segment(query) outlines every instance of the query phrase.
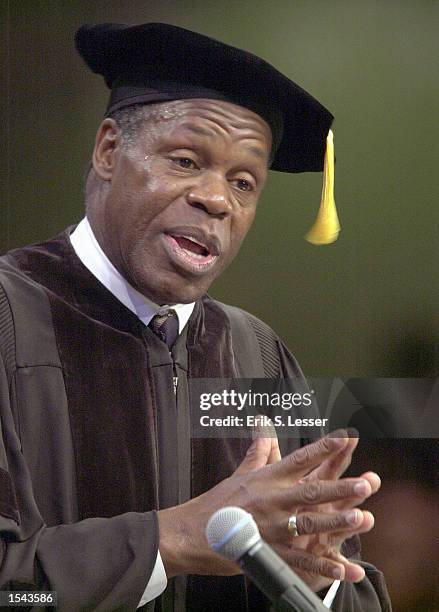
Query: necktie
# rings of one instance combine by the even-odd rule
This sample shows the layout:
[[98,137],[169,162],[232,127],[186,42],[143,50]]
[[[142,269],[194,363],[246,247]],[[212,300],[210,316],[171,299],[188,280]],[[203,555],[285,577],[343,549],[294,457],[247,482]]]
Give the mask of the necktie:
[[177,316],[175,310],[169,309],[168,311],[155,315],[149,324],[150,329],[167,345],[170,351],[178,336],[179,325]]

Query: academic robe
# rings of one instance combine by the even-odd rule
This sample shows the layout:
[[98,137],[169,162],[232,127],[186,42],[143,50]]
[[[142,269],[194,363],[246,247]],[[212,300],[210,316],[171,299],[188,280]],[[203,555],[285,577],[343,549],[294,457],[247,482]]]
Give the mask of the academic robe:
[[[303,378],[297,362],[270,328],[247,312],[221,304],[205,295],[198,301],[189,322],[170,354],[163,343],[89,273],[77,257],[68,239],[69,230],[44,244],[17,249],[0,258],[0,590],[56,590],[61,612],[100,611],[135,611],[156,562],[159,536],[156,511],[182,502],[211,488],[234,471],[248,449],[249,439],[191,439],[188,378]],[[244,577],[187,577],[172,579],[165,595],[144,607],[149,610],[231,611],[268,610],[270,605]],[[373,566],[366,566],[367,577],[359,585],[342,584],[333,609],[371,612],[391,609],[382,575]],[[307,440],[288,440],[289,451]],[[179,381],[174,392],[174,377]]]

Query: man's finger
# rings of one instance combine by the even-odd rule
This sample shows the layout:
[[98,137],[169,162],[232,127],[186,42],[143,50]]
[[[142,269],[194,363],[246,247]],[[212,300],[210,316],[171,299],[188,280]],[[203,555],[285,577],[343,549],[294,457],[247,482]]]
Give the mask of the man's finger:
[[365,575],[364,569],[359,565],[351,561],[342,555],[342,554],[335,551],[330,551],[332,552],[328,552],[327,558],[332,559],[335,561],[338,561],[344,565],[344,574],[345,572],[344,580],[351,582],[359,582],[364,579]]
[[242,474],[257,470],[267,465],[272,453],[273,438],[256,437],[248,449],[245,457],[241,463],[235,471],[235,474]]
[[271,527],[269,537],[271,541],[280,542],[289,542],[293,545],[297,544],[299,548],[302,548],[301,544],[304,539],[299,536],[325,534],[327,541],[333,535],[334,546],[340,544],[346,539],[358,531],[362,525],[364,519],[362,511],[358,509],[354,509],[345,512],[325,513],[310,512],[304,511],[296,515],[296,524],[298,535],[294,536],[288,534],[288,517],[292,515],[282,513],[279,517],[271,521]]
[[278,441],[277,437],[275,438],[271,438],[272,444],[271,451],[269,457],[267,461],[267,464],[271,464],[279,462],[282,459]]
[[370,471],[361,475],[360,478],[368,480],[369,483],[372,489],[373,494],[377,492],[381,486],[381,480],[379,476],[374,472],[370,472]]
[[[316,545],[313,549],[312,557],[319,559],[323,559],[324,563],[323,567],[332,567],[329,565],[330,560],[342,564],[343,568],[344,580],[352,582],[359,582],[364,578],[365,574],[364,569],[359,565],[349,560],[338,551],[328,546],[320,545]],[[323,575],[328,576],[328,574],[320,574]]]
[[285,510],[293,512],[302,507],[313,506],[340,500],[355,500],[356,505],[372,494],[372,487],[367,479],[359,479],[351,478],[334,481],[304,481],[294,486],[282,489],[277,492],[273,496],[273,502],[276,506]]
[[[360,478],[368,481],[370,485],[371,489],[371,494],[375,494],[379,489],[381,485],[381,480],[377,473],[371,472],[366,472],[360,476]],[[336,511],[345,511],[352,508],[360,503],[357,499],[343,499],[332,504],[332,509]]]
[[362,519],[360,523],[356,525],[349,531],[344,530],[339,532],[330,533],[327,537],[328,545],[334,548],[339,549],[344,541],[349,538],[356,534],[358,535],[369,532],[374,526],[375,521],[374,517],[372,513],[368,511],[362,511]]
[[319,466],[318,466],[305,478],[313,480],[319,479],[324,480],[328,480],[340,478],[350,465],[353,453],[358,445],[358,438],[349,438],[346,447],[336,454],[330,457]]
[[295,570],[300,570],[328,578],[343,580],[345,573],[344,562],[338,558],[319,557],[305,551],[303,551],[290,547],[283,555],[285,561]]
[[304,446],[283,458],[283,459],[271,467],[274,476],[279,477],[284,477],[292,482],[305,475],[332,455],[337,453],[344,449],[348,443],[348,439],[344,430],[340,430],[311,444]]
[[342,533],[360,528],[364,520],[364,516],[362,511],[358,509],[353,509],[345,512],[333,513],[321,513],[305,512],[299,513],[296,517],[296,523],[299,536],[306,535],[332,532],[338,536]]
[[[253,439],[259,438],[261,437],[271,439],[271,450],[267,460],[267,464],[275,463],[281,460],[281,455],[276,430],[272,421],[265,415],[259,415],[256,418],[256,423],[252,429],[252,435]],[[260,423],[258,423],[258,417],[260,417]]]
[[[332,531],[328,529],[327,533],[322,532],[322,536],[312,549],[312,553],[318,556],[330,556],[328,551],[335,551],[338,555],[344,541],[355,535],[366,533],[372,529],[374,525],[374,517],[372,513],[355,509],[356,516],[355,520],[352,524],[348,524],[339,531]],[[295,537],[291,540],[292,546],[297,545],[300,549],[301,545],[301,536],[304,535],[304,529],[308,529],[309,534],[317,535],[317,531],[319,527],[318,521],[313,522],[308,525],[301,525],[299,518],[302,515],[298,515],[296,521],[299,533],[299,536]],[[339,524],[342,524],[342,519]]]

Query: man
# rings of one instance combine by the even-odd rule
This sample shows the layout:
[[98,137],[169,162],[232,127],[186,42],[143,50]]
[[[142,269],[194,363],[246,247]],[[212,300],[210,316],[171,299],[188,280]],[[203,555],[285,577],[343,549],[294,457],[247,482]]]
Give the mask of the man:
[[[205,291],[234,258],[254,218],[256,206],[270,167],[286,171],[322,170],[324,142],[333,117],[318,102],[259,58],[189,31],[160,23],[131,27],[108,25],[80,28],[75,42],[91,69],[104,75],[112,91],[107,114],[98,131],[86,185],[86,220],[44,244],[15,250],[3,257],[1,280],[2,347],[0,480],[1,588],[57,591],[59,610],[133,610],[146,603],[148,609],[203,610],[267,610],[270,604],[238,572],[238,567],[210,551],[203,533],[209,516],[223,505],[238,505],[252,513],[263,535],[314,591],[333,600],[335,610],[388,610],[389,606],[381,573],[343,557],[340,546],[348,556],[357,552],[355,535],[372,529],[373,516],[355,507],[379,488],[379,476],[369,472],[356,479],[341,479],[357,443],[342,433],[299,448],[295,440],[288,441],[288,453],[282,460],[276,438],[236,439],[192,439],[187,381],[193,378],[302,378],[295,359],[265,324],[248,314],[210,299]],[[297,514],[297,530],[288,526]]]

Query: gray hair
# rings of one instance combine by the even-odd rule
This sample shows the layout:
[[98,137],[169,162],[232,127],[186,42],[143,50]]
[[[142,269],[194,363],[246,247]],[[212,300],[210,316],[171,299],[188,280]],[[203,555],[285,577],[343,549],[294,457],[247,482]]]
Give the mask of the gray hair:
[[116,123],[121,132],[121,138],[122,146],[128,148],[136,144],[140,130],[144,127],[146,123],[156,124],[174,118],[179,114],[173,102],[160,102],[152,104],[138,104],[122,108],[109,115]]
[[[174,118],[178,114],[176,109],[172,108],[172,103],[164,102],[151,104],[136,104],[131,106],[125,107],[110,114],[109,118],[113,119],[120,131],[122,148],[128,149],[136,144],[141,130],[145,128],[145,126],[149,121],[152,126],[161,121]],[[96,184],[96,178],[92,171],[93,166],[90,160],[84,176],[86,201]]]

